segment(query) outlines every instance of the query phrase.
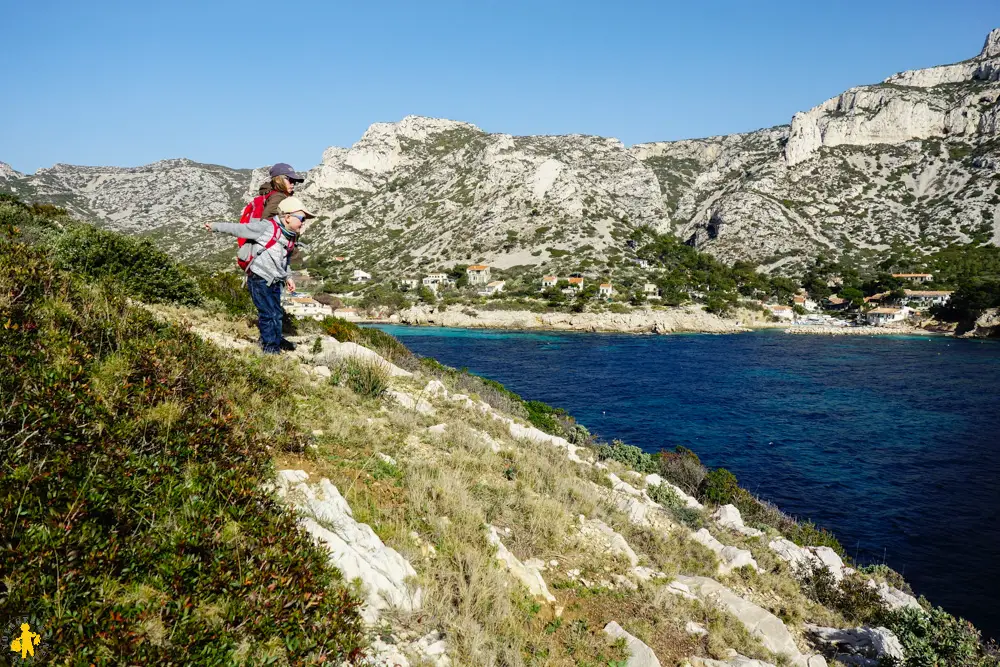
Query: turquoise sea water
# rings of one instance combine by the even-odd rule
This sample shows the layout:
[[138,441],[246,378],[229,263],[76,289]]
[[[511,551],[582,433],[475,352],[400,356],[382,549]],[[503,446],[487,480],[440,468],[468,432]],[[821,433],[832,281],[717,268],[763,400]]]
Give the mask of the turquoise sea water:
[[777,331],[725,336],[701,335],[645,336],[602,334],[509,332],[385,326],[416,352],[499,381],[520,395],[564,408],[604,439],[618,438],[651,452],[681,444],[695,450],[708,465],[729,467],[746,487],[791,513],[833,530],[850,554],[863,563],[883,561],[902,572],[918,593],[975,623],[985,634],[1000,638],[1000,444],[1000,344],[944,338],[791,336]]

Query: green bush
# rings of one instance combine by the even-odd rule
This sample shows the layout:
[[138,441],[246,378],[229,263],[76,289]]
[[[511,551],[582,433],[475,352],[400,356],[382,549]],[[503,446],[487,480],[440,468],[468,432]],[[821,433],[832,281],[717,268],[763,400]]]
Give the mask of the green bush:
[[325,334],[332,337],[341,342],[355,342],[361,335],[361,328],[355,324],[346,320],[339,318],[328,316],[321,320],[320,325]]
[[1000,664],[995,645],[984,646],[981,636],[972,624],[949,614],[938,606],[925,612],[910,608],[905,608],[887,613],[883,619],[886,626],[893,631],[902,645],[907,658],[902,663],[907,667],[918,667],[944,665],[995,667]]
[[55,257],[61,266],[92,279],[110,280],[127,295],[151,303],[174,303],[186,305],[198,305],[203,300],[196,281],[176,264],[167,254],[159,250],[149,240],[133,238],[87,225],[79,225],[65,232],[56,240]]
[[708,471],[701,463],[699,457],[691,450],[682,446],[677,446],[673,452],[662,451],[655,457],[658,465],[658,473],[663,477],[691,495],[696,495]]
[[216,302],[225,312],[237,317],[246,317],[256,315],[256,308],[243,281],[243,275],[230,271],[210,274],[204,273],[197,276],[198,287],[206,300],[210,302]]
[[598,447],[597,454],[599,460],[615,460],[635,471],[642,473],[652,473],[657,471],[658,467],[652,456],[635,446],[628,445],[619,440],[615,440],[610,444],[603,444]]
[[846,575],[839,583],[828,568],[822,567],[803,573],[802,588],[808,595],[822,604],[841,613],[850,623],[860,625],[884,625],[886,614],[886,608],[876,589],[869,585],[867,578],[857,572]]
[[413,356],[409,349],[395,337],[379,329],[371,327],[358,327],[358,337],[355,341],[375,351],[388,360],[395,362]]
[[380,398],[385,395],[389,387],[390,377],[389,368],[384,362],[374,359],[355,356],[349,356],[343,363],[338,373],[338,379],[349,387],[357,394],[370,398]]
[[701,488],[701,499],[721,505],[732,503],[740,490],[737,479],[731,472],[724,468],[718,468],[711,471],[706,475]]
[[305,440],[294,424],[295,404],[265,358],[238,359],[222,353],[185,329],[164,325],[111,289],[87,284],[54,268],[40,249],[0,237],[0,294],[18,294],[5,304],[0,351],[6,362],[0,378],[0,396],[6,411],[0,425],[0,567],[8,592],[3,612],[37,619],[52,664],[131,664],[338,663],[359,659],[363,638],[357,601],[327,562],[327,556],[298,526],[294,516],[261,487],[274,477],[270,449],[298,449]]

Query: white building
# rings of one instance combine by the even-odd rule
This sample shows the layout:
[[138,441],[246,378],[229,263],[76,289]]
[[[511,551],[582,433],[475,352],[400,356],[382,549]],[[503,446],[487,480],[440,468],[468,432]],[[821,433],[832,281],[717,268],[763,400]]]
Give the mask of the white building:
[[809,312],[815,311],[817,308],[817,303],[806,295],[800,294],[793,297],[793,304],[801,307],[805,310]]
[[417,289],[420,285],[420,280],[415,278],[405,278],[401,279],[399,283],[401,288],[409,290]]
[[359,269],[353,271],[352,277],[350,282],[354,284],[360,284],[369,282],[372,278],[371,274]]
[[558,283],[558,276],[543,276],[541,284],[543,289],[551,288],[552,287],[556,287]]
[[285,304],[284,309],[288,314],[298,318],[308,318],[320,320],[329,315],[333,315],[333,311],[330,306],[322,304],[307,296],[295,296],[289,298]]
[[599,295],[603,297],[609,298],[613,296],[614,291],[611,283],[603,283],[599,285]]
[[952,293],[951,291],[928,290],[904,290],[905,297],[904,301],[908,303],[913,303],[920,307],[928,307],[934,305],[943,305],[949,301]]
[[570,277],[568,280],[569,288],[579,291],[583,289],[584,285],[584,281],[583,277]]
[[650,283],[646,283],[643,288],[644,293],[647,299],[660,299],[660,291],[658,287],[654,284]]
[[490,267],[486,265],[472,265],[467,267],[466,271],[469,285],[487,285],[490,281]]
[[491,295],[498,294],[504,291],[505,285],[505,281],[492,281],[486,285],[486,289],[482,291],[482,294],[487,295]]
[[897,322],[904,321],[913,310],[908,307],[904,306],[900,308],[881,307],[870,310],[865,316],[867,323],[874,326],[883,326]]
[[333,311],[333,316],[343,319],[352,321],[361,319],[358,309],[354,307],[342,307]]
[[790,321],[794,319],[794,312],[792,307],[786,305],[766,304],[764,307],[770,311],[776,318]]
[[923,283],[932,281],[933,277],[933,274],[925,273],[898,273],[896,274],[892,274],[892,277],[897,279]]

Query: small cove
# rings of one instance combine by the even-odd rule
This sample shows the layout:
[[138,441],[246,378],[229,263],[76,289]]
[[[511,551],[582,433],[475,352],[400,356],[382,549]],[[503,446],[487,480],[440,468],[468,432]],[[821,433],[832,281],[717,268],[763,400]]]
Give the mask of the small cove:
[[797,517],[808,518],[836,533],[850,555],[863,563],[884,562],[904,573],[918,594],[975,623],[987,636],[1000,637],[1000,615],[994,602],[1000,595],[1000,394],[995,390],[1000,373],[1000,344],[928,337],[852,337],[792,336],[775,331],[725,336],[701,335],[650,336],[473,330],[382,326],[416,352],[499,381],[522,396],[562,407],[604,439],[618,438],[652,452],[680,444],[695,450],[707,465],[732,469],[743,485]]

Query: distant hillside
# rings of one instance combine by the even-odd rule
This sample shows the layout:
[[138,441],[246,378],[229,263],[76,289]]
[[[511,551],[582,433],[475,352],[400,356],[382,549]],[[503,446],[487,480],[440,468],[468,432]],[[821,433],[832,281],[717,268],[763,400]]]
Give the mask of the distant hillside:
[[[329,147],[299,193],[324,214],[309,235],[310,253],[348,255],[358,267],[397,275],[482,260],[500,267],[549,264],[552,269],[607,272],[633,255],[626,238],[639,225],[670,232],[726,261],[747,260],[783,274],[800,270],[814,257],[840,258],[863,268],[880,262],[893,248],[914,247],[926,252],[952,244],[996,243],[1000,236],[1000,104],[1000,29],[991,32],[980,54],[962,63],[895,74],[881,83],[853,88],[793,118],[791,124],[745,134],[626,147],[616,139],[579,135],[519,137],[487,133],[468,123],[410,116],[397,123],[374,123],[352,148]],[[190,260],[217,259],[232,250],[222,240],[200,237],[197,222],[235,216],[243,196],[254,190],[265,174],[171,159],[136,169],[58,166],[27,176],[0,165],[0,188],[28,198],[57,203],[115,229],[153,236],[160,245]]]

